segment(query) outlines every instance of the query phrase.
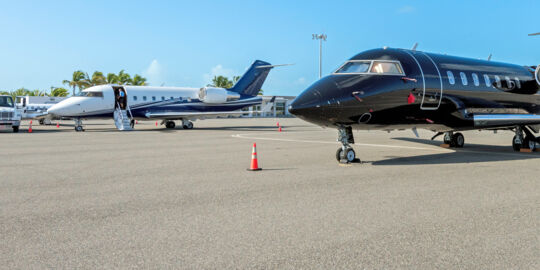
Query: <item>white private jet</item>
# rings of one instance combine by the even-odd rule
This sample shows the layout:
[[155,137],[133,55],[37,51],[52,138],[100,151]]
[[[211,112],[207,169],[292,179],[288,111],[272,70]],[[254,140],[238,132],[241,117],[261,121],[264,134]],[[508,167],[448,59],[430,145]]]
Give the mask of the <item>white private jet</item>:
[[[82,119],[99,118],[114,118],[118,130],[132,130],[136,119],[141,120],[160,119],[167,128],[175,128],[175,120],[181,120],[184,128],[189,129],[193,128],[193,121],[197,119],[214,118],[219,116],[238,115],[249,113],[239,109],[261,103],[262,99],[258,94],[267,76],[272,68],[280,65],[273,65],[257,59],[235,85],[229,89],[212,87],[195,88],[116,85],[103,85],[91,87],[82,91],[77,95],[62,101],[48,109],[48,113],[59,117],[75,119],[75,131],[84,131],[82,124]],[[269,105],[273,105],[274,97]]]

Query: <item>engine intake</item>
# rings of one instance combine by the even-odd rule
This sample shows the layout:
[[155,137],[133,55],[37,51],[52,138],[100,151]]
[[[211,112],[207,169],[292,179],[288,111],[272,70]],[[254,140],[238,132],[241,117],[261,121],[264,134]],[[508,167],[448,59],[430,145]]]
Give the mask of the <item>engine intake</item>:
[[199,98],[202,102],[207,103],[214,104],[219,103],[223,103],[240,99],[240,95],[238,93],[229,91],[223,88],[205,87],[204,87],[200,89],[199,94]]
[[535,71],[535,78],[538,85],[540,85],[540,66],[539,64]]

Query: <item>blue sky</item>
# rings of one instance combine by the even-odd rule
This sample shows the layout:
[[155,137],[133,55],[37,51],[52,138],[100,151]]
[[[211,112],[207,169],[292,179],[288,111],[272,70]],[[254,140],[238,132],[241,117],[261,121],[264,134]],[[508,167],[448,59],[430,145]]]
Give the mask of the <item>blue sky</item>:
[[46,90],[53,86],[62,86],[62,80],[70,78],[73,71],[79,69],[91,73],[96,70],[106,72],[117,72],[123,69],[132,74],[143,74],[154,85],[201,87],[208,83],[213,75],[240,75],[257,58],[274,64],[293,63],[297,65],[272,70],[263,88],[266,94],[297,95],[318,78],[318,43],[311,39],[311,34],[325,32],[329,37],[323,48],[323,75],[332,71],[348,58],[361,51],[382,46],[409,48],[417,41],[419,50],[486,59],[491,52],[494,60],[527,65],[540,65],[540,36],[528,37],[527,33],[540,32],[540,1],[299,1],[158,1],[99,1],[23,1],[0,0],[0,90],[13,90],[20,87]]

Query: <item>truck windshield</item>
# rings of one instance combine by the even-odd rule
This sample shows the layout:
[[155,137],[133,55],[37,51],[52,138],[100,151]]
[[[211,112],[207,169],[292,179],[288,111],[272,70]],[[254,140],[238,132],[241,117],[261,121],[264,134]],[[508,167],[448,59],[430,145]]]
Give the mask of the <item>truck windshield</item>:
[[0,107],[12,107],[14,106],[12,97],[8,96],[0,96]]

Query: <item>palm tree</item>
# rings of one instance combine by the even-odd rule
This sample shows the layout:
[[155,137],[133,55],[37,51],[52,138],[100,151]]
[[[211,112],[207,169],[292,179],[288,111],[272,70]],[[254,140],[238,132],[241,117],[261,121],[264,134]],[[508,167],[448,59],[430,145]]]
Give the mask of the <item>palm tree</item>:
[[212,80],[212,84],[208,86],[210,86],[224,88],[230,88],[233,86],[233,82],[231,81],[226,77],[219,75],[221,76],[214,76],[214,78]]
[[69,80],[65,80],[64,79],[63,84],[68,85],[68,86],[73,88],[73,95],[76,95],[75,90],[77,86],[79,88],[79,92],[87,86],[89,85],[88,79],[86,74],[80,70],[78,70],[73,73],[71,81]]
[[117,84],[119,83],[118,76],[116,74],[112,73],[108,73],[106,79],[107,83],[110,84]]
[[146,81],[147,79],[137,74],[133,76],[132,83],[133,85],[137,85],[142,86],[147,85]]
[[28,91],[27,95],[30,96],[46,96],[45,92],[37,89],[33,91]]
[[51,87],[51,91],[50,96],[57,97],[64,97],[69,95],[69,91],[67,89],[63,88],[59,88]]
[[132,80],[130,75],[129,74],[124,72],[124,70],[121,70],[117,75],[119,83],[122,85],[128,85],[132,84]]
[[92,76],[90,80],[91,85],[95,86],[96,85],[100,85],[107,84],[107,80],[103,74],[103,73],[99,71],[95,71]]

